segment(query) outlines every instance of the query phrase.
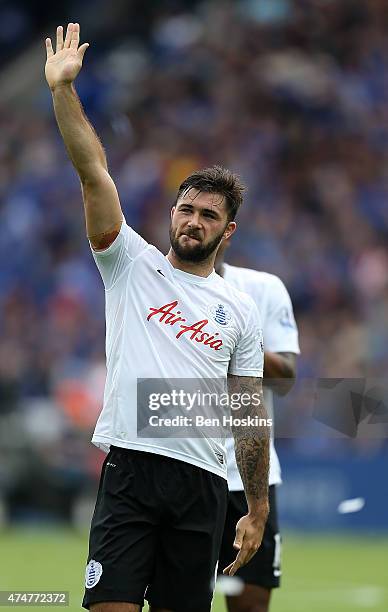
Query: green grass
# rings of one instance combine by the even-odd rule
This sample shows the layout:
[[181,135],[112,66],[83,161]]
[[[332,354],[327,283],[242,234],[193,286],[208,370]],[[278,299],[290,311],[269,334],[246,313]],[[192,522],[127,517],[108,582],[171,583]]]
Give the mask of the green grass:
[[[284,538],[283,568],[284,572],[283,587],[274,593],[271,612],[356,612],[364,610],[375,612],[388,612],[388,539],[378,538],[314,537],[289,535]],[[70,606],[66,609],[73,611],[80,610],[87,543],[85,536],[68,531],[11,531],[0,533],[0,590],[20,589],[27,590],[70,590]],[[216,596],[213,612],[225,612],[222,596]],[[15,610],[11,607],[1,607],[1,610]],[[47,608],[33,606],[34,610]]]

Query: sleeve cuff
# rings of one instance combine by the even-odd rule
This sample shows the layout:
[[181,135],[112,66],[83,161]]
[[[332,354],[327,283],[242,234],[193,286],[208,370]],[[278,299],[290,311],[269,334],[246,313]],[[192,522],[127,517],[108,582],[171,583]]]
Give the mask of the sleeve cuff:
[[227,372],[230,374],[238,376],[251,377],[255,377],[262,378],[263,376],[263,369],[259,370],[250,370],[235,368],[233,368]]
[[119,238],[122,233],[123,233],[123,229],[125,221],[124,217],[123,216],[122,222],[119,233],[110,245],[106,249],[100,250],[96,250],[92,245],[89,239],[88,239],[91,251],[92,251],[93,255],[100,257],[101,256],[103,257],[112,253],[117,247],[119,243]]

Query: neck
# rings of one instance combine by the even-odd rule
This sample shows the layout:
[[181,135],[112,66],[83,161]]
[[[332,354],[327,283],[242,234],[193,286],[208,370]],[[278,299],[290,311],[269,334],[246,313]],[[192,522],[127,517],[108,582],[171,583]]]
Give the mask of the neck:
[[222,277],[223,277],[224,269],[224,267],[223,260],[220,260],[216,259],[215,266],[215,270],[218,275]]
[[224,267],[224,249],[221,244],[221,248],[218,250],[217,255],[215,261],[215,269],[216,273],[222,277],[223,277]]
[[214,256],[200,262],[193,262],[182,260],[178,257],[172,248],[171,248],[166,256],[169,261],[173,267],[188,273],[207,278],[212,272],[214,268]]

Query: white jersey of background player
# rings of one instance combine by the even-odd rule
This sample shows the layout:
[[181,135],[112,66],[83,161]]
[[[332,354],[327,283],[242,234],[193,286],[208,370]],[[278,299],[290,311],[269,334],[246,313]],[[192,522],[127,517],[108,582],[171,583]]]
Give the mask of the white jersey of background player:
[[[259,310],[262,320],[265,356],[265,369],[264,376],[266,385],[264,389],[264,399],[267,410],[270,416],[273,410],[273,392],[270,386],[270,377],[275,380],[284,379],[285,372],[280,372],[281,368],[288,367],[283,363],[279,362],[280,353],[294,354],[289,356],[292,360],[293,355],[299,354],[298,332],[294,318],[291,300],[286,288],[278,276],[264,272],[237,267],[223,263],[221,272],[224,279],[239,290],[248,293],[254,300]],[[230,492],[243,490],[242,482],[236,465],[233,438],[229,437],[227,441],[228,484]],[[281,483],[281,469],[272,438],[270,452],[270,462],[269,485],[276,485]],[[293,384],[293,375],[290,370],[289,377],[290,381],[289,386]],[[288,391],[287,382],[282,387],[282,392]]]
[[[299,352],[298,333],[293,314],[292,304],[285,286],[277,276],[263,272],[232,266],[222,263],[226,244],[217,256],[216,270],[228,283],[250,295],[258,307],[261,315],[264,344],[264,396],[268,414],[273,412],[273,387],[280,394],[286,394],[293,385],[296,374],[296,356]],[[268,612],[272,590],[280,585],[281,566],[280,557],[280,541],[276,505],[276,486],[282,482],[279,461],[271,438],[269,484],[270,512],[266,523],[261,547],[249,564],[239,570],[238,575],[244,582],[244,588],[239,595],[227,598],[227,607],[234,612],[244,612],[255,609],[259,612]],[[245,507],[242,497],[242,483],[236,467],[233,438],[228,438],[226,446],[227,452],[227,474],[230,493],[229,498],[227,515],[220,552],[220,562],[221,566],[233,555],[234,519]]]

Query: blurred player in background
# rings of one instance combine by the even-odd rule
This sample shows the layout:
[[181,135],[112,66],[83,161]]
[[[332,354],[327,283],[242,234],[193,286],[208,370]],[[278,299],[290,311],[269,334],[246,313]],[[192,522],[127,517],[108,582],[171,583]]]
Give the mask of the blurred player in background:
[[[260,271],[251,270],[226,264],[223,260],[229,241],[224,241],[218,252],[216,262],[216,271],[230,284],[251,296],[258,307],[262,320],[264,344],[264,402],[269,413],[273,412],[273,390],[283,395],[291,389],[296,375],[296,357],[299,352],[298,333],[295,321],[290,297],[284,284],[277,276]],[[276,486],[281,484],[281,469],[272,438],[270,449],[269,494],[270,509],[261,546],[257,553],[249,563],[238,571],[237,575],[244,580],[245,586],[241,595],[226,598],[229,612],[268,612],[272,588],[279,588],[281,571],[280,563],[281,537],[279,532],[276,502]],[[234,552],[235,524],[238,517],[247,511],[242,482],[236,465],[233,438],[227,438],[227,449],[229,500],[226,520],[220,554],[219,571],[228,563]]]
[[[136,396],[138,379],[184,379],[229,378],[233,394],[261,394],[263,356],[259,313],[252,299],[229,286],[213,269],[218,246],[236,230],[234,217],[242,201],[243,187],[235,175],[217,166],[193,174],[182,183],[171,211],[170,250],[167,257],[150,245],[126,224],[115,185],[109,174],[103,147],[84,113],[72,83],[80,70],[87,44],[79,45],[79,24],[69,24],[64,40],[62,27],[57,28],[56,52],[47,38],[46,78],[52,93],[56,119],[70,157],[80,177],[85,208],[87,233],[106,291],[106,326],[107,376],[103,407],[92,441],[109,453],[104,463],[91,529],[83,606],[96,612],[139,612],[145,593],[153,611],[207,612],[211,607],[212,587],[225,517],[227,496],[225,447],[220,440],[203,435],[198,438],[139,438],[137,433]],[[238,555],[225,571],[232,574],[252,557],[260,545],[268,510],[268,479],[269,447],[268,432],[234,431],[236,456],[247,500],[247,513],[237,523]],[[266,418],[262,400],[259,405],[245,407],[245,415]]]

